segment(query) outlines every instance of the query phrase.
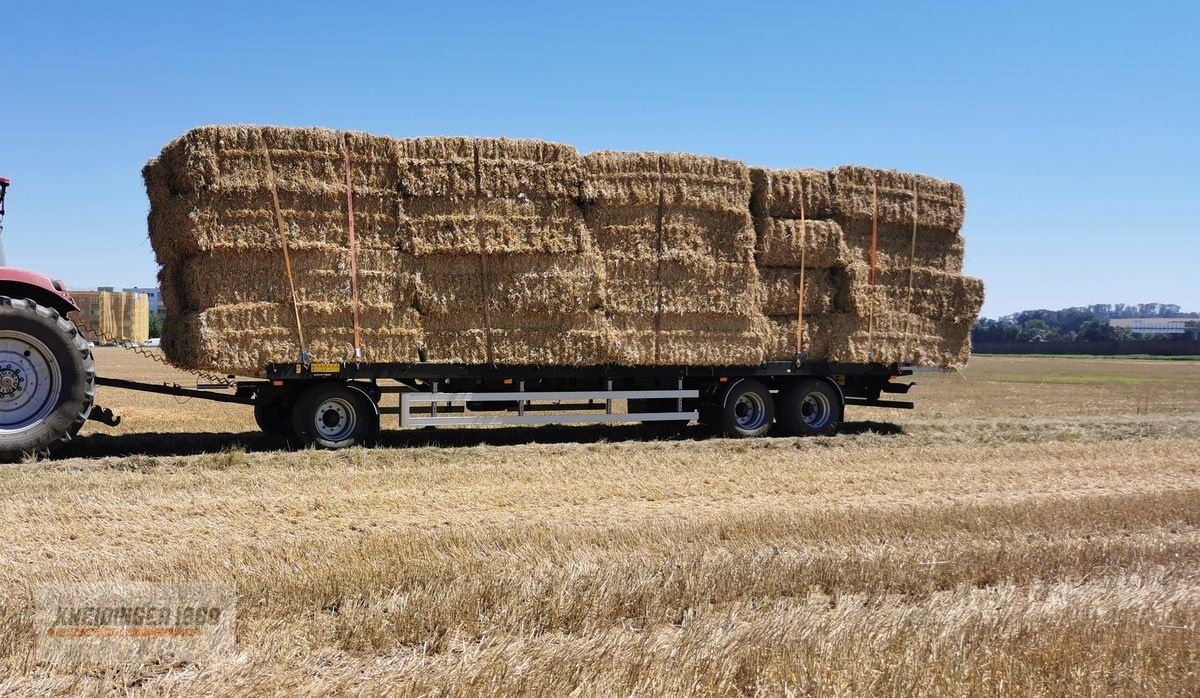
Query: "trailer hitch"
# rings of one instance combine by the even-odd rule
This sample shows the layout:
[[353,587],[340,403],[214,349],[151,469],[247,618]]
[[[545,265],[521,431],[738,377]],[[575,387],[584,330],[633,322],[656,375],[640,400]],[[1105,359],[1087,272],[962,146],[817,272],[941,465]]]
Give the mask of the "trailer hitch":
[[98,405],[94,405],[88,417],[88,420],[101,422],[101,423],[111,427],[117,427],[121,421],[121,417],[114,414],[112,410]]

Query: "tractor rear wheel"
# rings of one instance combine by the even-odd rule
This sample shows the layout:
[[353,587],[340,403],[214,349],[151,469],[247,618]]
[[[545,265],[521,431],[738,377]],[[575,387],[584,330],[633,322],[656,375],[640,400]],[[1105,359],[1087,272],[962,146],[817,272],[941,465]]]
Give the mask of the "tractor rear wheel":
[[40,305],[28,299],[0,296],[0,460],[11,462],[29,454],[44,455],[51,449],[71,439],[83,425],[91,411],[95,388],[95,364],[86,340],[71,321],[52,308]]

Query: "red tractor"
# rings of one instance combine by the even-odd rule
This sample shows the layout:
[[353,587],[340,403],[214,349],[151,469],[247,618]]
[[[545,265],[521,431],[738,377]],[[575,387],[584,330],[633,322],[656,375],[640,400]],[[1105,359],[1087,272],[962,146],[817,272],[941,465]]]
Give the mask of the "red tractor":
[[[0,246],[0,458],[9,459],[25,454],[39,454],[71,439],[87,420],[92,410],[96,383],[94,362],[88,341],[67,314],[79,309],[61,282],[31,271],[8,267]],[[8,179],[0,178],[0,225],[3,221],[5,194],[10,183]]]

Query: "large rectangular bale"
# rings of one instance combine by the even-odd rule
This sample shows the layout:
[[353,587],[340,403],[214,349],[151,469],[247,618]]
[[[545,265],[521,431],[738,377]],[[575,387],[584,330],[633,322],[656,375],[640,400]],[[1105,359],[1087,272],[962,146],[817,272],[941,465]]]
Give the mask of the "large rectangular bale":
[[582,195],[583,175],[582,159],[575,148],[568,145],[537,140],[519,140],[499,138],[479,138],[475,140],[480,197],[487,199],[501,198],[539,200],[545,199],[562,200],[578,200]]
[[807,220],[802,223],[795,219],[769,217],[754,220],[757,233],[756,262],[760,267],[788,267],[797,268],[803,263],[806,267],[831,268],[847,263],[850,254],[841,228],[836,222],[828,220]]
[[[799,321],[796,314],[768,315],[764,345],[764,361],[789,361],[794,359],[797,353],[796,327]],[[836,315],[822,314],[805,315],[804,322],[802,352],[805,357],[818,359],[829,357],[829,350],[834,338],[834,334],[839,328]]]
[[763,361],[766,335],[765,320],[741,315],[695,314],[681,316],[668,313],[655,320],[637,316],[620,316],[611,318],[610,362],[618,365],[635,366],[659,365],[664,366],[742,366],[757,365]]
[[424,335],[429,361],[474,364],[529,365],[601,365],[609,362],[610,328],[599,313],[583,313],[574,316],[550,315],[534,315],[501,318],[489,328],[470,325],[456,326],[453,317],[427,323]]
[[467,137],[419,137],[397,140],[394,145],[399,173],[397,186],[400,193],[407,197],[472,197],[476,192],[475,138]]
[[750,187],[749,172],[743,163],[717,158],[677,153],[661,153],[598,151],[584,156],[584,199],[597,206],[622,208],[660,205],[702,211],[748,213]]
[[876,220],[880,223],[912,225],[915,220],[919,228],[934,229],[958,233],[963,223],[965,212],[965,199],[961,185],[925,175],[855,166],[843,166],[831,170],[833,215],[838,219],[864,221]]
[[419,255],[526,253],[565,254],[585,252],[590,246],[590,238],[579,204],[571,199],[485,199],[473,197],[413,197],[403,201],[402,232],[396,244],[398,248]]
[[726,262],[707,259],[639,259],[609,258],[605,260],[605,286],[604,309],[610,315],[638,315],[652,317],[659,312],[683,314],[727,313],[744,316],[758,315],[762,299],[762,292],[757,270],[751,262]]
[[[849,281],[842,269],[805,268],[803,310],[805,315],[812,315],[843,311],[848,302],[847,295]],[[762,310],[767,315],[798,315],[800,269],[764,268],[759,270],[764,292]]]
[[857,292],[852,294],[851,307],[855,311],[865,315],[873,308],[875,312],[907,312],[926,319],[953,324],[968,321],[973,323],[982,306],[984,294],[983,284],[981,280],[959,274],[927,269],[913,269],[909,286],[909,273],[904,269],[877,275],[876,287],[860,286]]
[[216,192],[257,189],[264,185],[268,154],[277,189],[283,191],[313,194],[338,186],[344,191],[345,176],[343,147],[348,142],[352,156],[352,177],[355,187],[392,191],[398,175],[394,139],[362,133],[313,128],[231,125],[227,126],[205,126],[192,129],[170,143],[143,170],[146,181],[176,196],[204,195]]
[[756,219],[773,217],[777,218],[798,219],[816,219],[827,218],[833,214],[832,191],[829,173],[825,170],[809,169],[784,169],[750,168],[749,172],[752,183],[750,205],[751,213]]
[[[915,240],[915,254],[913,250],[914,235],[910,222],[908,226],[892,224],[878,224],[876,231],[876,270],[892,270],[907,269],[911,266],[955,273],[962,272],[966,244],[960,234],[947,230],[923,228],[916,231]],[[872,225],[871,221],[849,221],[842,224],[845,243],[852,257],[869,265],[871,253]]]
[[602,305],[605,282],[604,268],[599,257],[593,254],[571,255],[513,255],[464,257],[456,255],[437,255],[418,258],[416,269],[420,277],[414,303],[427,322],[447,318],[458,323],[458,327],[484,327],[485,311],[493,319],[509,316],[550,315],[573,316],[599,309]]
[[[180,310],[197,310],[215,306],[264,301],[291,303],[292,292],[282,251],[269,252],[221,252],[196,254],[182,261],[179,272],[182,289],[174,307]],[[396,251],[364,249],[357,252],[357,281],[359,302],[364,305],[410,307],[415,297],[417,278],[417,266],[413,257]],[[289,255],[296,294],[301,302],[339,302],[350,306],[353,298],[351,291],[352,270],[349,250],[330,249],[319,251],[294,251]]]
[[[300,351],[292,305],[285,303],[258,302],[215,307],[196,312],[169,313],[164,320],[163,349],[167,358],[178,365],[257,376],[266,363],[298,360]],[[424,338],[416,313],[410,309],[364,306],[360,310],[363,361],[416,361]],[[353,359],[353,325],[347,308],[339,304],[310,302],[300,305],[301,321],[305,331],[306,349],[313,361],[340,361]]]
[[875,317],[870,325],[858,316],[847,316],[845,328],[837,333],[829,353],[833,360],[858,362],[907,363],[918,365],[953,367],[965,365],[970,353],[970,335],[971,323],[950,323],[923,318],[909,313],[887,313]]

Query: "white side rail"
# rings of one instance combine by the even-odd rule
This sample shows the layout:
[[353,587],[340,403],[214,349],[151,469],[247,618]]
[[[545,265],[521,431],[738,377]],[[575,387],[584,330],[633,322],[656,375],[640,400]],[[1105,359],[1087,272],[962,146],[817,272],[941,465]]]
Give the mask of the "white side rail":
[[[437,392],[435,383],[435,392],[416,392],[400,393],[400,427],[471,425],[526,425],[604,423],[628,423],[662,421],[690,421],[699,417],[696,411],[682,411],[682,399],[699,397],[699,391],[694,389],[652,390],[601,390],[581,391]],[[467,402],[499,402],[516,403],[516,413],[492,415],[442,416],[437,415],[438,406]],[[672,412],[653,412],[628,414],[612,412],[612,401],[620,399],[675,399],[680,409]],[[537,411],[539,407],[529,402],[551,402],[604,401],[605,413],[555,414],[525,414],[526,410]],[[414,415],[411,408],[415,405],[429,405],[429,415]]]

